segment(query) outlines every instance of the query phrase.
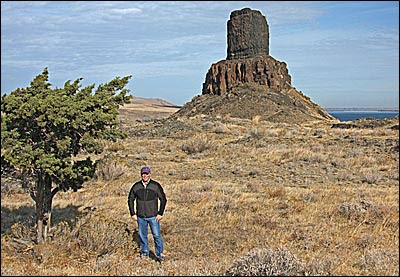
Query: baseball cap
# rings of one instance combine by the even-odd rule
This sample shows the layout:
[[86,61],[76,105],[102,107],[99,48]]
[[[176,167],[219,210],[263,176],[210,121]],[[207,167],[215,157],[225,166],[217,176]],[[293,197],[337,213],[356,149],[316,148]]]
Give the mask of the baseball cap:
[[141,168],[141,174],[147,174],[151,173],[151,171],[149,167],[147,166],[145,166]]

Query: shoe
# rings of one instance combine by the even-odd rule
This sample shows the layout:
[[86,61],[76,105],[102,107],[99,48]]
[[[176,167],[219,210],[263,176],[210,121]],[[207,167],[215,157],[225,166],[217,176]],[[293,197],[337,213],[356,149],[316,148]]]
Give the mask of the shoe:
[[141,252],[140,257],[142,259],[149,259],[149,255],[147,254],[142,254]]
[[161,262],[165,261],[165,260],[164,256],[160,255],[158,255],[157,258],[159,262]]

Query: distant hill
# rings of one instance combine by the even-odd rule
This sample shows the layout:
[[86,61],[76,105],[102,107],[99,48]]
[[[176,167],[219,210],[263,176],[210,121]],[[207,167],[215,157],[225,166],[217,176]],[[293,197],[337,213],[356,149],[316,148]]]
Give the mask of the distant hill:
[[338,107],[334,107],[336,108],[325,108],[326,111],[331,112],[338,111],[342,112],[347,111],[361,111],[386,112],[399,112],[399,109],[397,108],[374,108],[356,107],[344,108]]
[[138,97],[134,96],[130,103],[124,105],[120,107],[119,112],[119,118],[123,124],[133,123],[134,121],[139,122],[146,121],[156,119],[166,118],[180,109],[180,106],[171,103],[165,100],[157,98],[146,98]]
[[140,106],[153,107],[174,108],[180,108],[180,106],[173,104],[165,100],[158,98],[148,98],[138,97],[134,96],[134,97],[131,102],[131,103],[124,106],[125,108],[130,107],[136,107]]

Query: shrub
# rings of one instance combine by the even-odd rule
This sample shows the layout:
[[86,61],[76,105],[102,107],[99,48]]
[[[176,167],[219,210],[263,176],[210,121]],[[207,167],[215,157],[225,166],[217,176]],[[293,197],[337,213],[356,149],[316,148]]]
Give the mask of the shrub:
[[220,123],[222,124],[218,124],[214,129],[214,131],[217,135],[218,134],[228,133],[230,131],[228,127],[224,124]]
[[28,242],[32,242],[35,241],[36,237],[36,233],[35,230],[26,224],[20,223],[22,222],[17,222],[11,226],[11,233],[14,238],[23,240]]
[[132,240],[132,236],[128,228],[128,224],[114,219],[109,219],[101,216],[90,215],[80,218],[70,235],[70,239],[73,244],[77,244],[77,248],[90,252],[94,252],[98,255],[103,255],[115,253],[119,249],[125,249],[132,248],[133,245]]
[[250,182],[246,184],[246,191],[247,191],[251,193],[256,193],[260,192],[262,188],[262,184],[257,182]]
[[285,188],[281,186],[277,187],[268,187],[267,190],[268,194],[270,198],[283,198],[285,197],[287,193]]
[[257,140],[261,139],[265,136],[265,132],[259,128],[253,128],[248,132],[248,136],[250,139],[254,139]]
[[278,137],[279,135],[279,133],[277,131],[273,130],[266,130],[264,134],[266,137]]
[[374,184],[378,183],[382,178],[380,174],[378,172],[374,172],[371,170],[362,170],[361,173],[361,180],[363,183]]
[[199,134],[201,135],[196,135],[190,139],[184,142],[181,147],[182,151],[183,151],[189,154],[200,153],[210,149],[213,149],[214,145],[214,144],[213,140],[209,138],[206,134]]
[[177,201],[177,203],[182,204],[192,205],[199,202],[202,198],[203,197],[202,192],[197,191],[192,185],[187,185],[185,186],[181,186],[179,190],[179,195],[175,201]]
[[368,275],[389,275],[393,274],[393,276],[399,276],[398,257],[398,252],[394,253],[385,249],[372,249],[374,250],[369,250],[362,256],[360,260],[359,265]]
[[286,249],[253,249],[245,256],[237,260],[231,268],[226,272],[225,276],[272,276],[279,275],[286,276],[305,275],[305,265]]
[[307,149],[301,148],[294,151],[294,155],[295,159],[312,163],[319,163],[323,162],[328,159],[327,158],[324,154],[320,153],[317,153],[309,150]]
[[128,173],[128,169],[127,167],[120,164],[116,161],[115,157],[109,155],[99,162],[94,175],[94,178],[98,180],[108,181],[112,181],[121,178],[127,171]]
[[126,150],[125,144],[121,141],[116,141],[118,142],[112,142],[107,145],[106,150],[108,150],[112,152],[115,152],[122,151]]
[[365,200],[361,200],[354,203],[345,202],[340,205],[338,209],[340,214],[344,216],[348,219],[355,219],[357,220],[362,216],[366,214],[368,209],[373,205]]

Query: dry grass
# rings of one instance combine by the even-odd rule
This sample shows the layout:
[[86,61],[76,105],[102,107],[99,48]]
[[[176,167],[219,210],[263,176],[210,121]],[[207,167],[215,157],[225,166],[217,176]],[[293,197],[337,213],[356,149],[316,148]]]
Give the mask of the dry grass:
[[[107,147],[110,159],[104,161],[101,177],[86,184],[82,191],[56,194],[53,204],[53,239],[42,245],[29,245],[18,243],[15,239],[29,240],[32,234],[28,227],[32,225],[33,204],[28,195],[17,193],[2,196],[2,224],[1,275],[178,275],[182,276],[211,275],[278,274],[305,275],[399,275],[399,206],[398,147],[398,131],[382,127],[375,129],[333,129],[326,123],[295,125],[265,122],[259,119],[213,118],[200,116],[189,119],[180,119],[180,124],[184,123],[193,129],[160,135],[156,132],[132,137]],[[137,227],[130,218],[126,199],[132,182],[139,178],[139,171],[142,165],[152,166],[153,178],[163,184],[168,200],[166,211],[161,227],[164,240],[166,261],[160,264],[152,260],[144,261],[139,258]],[[159,125],[148,123],[132,124],[131,128],[147,130]]]

